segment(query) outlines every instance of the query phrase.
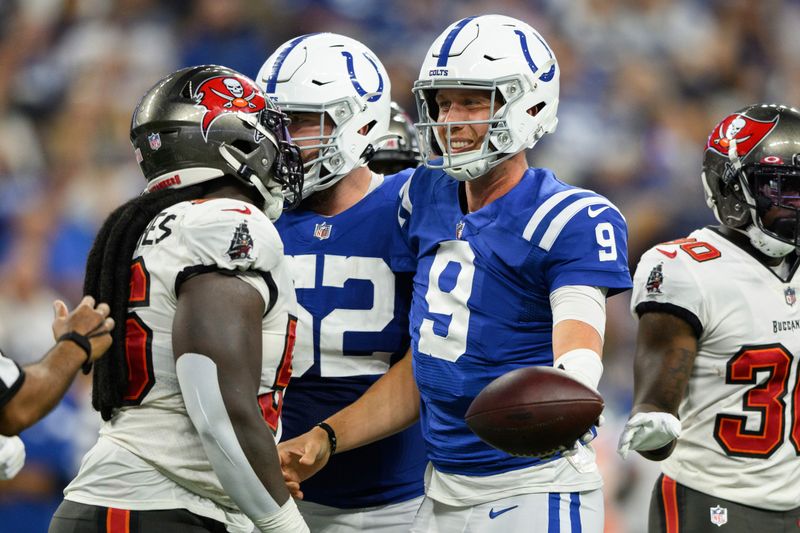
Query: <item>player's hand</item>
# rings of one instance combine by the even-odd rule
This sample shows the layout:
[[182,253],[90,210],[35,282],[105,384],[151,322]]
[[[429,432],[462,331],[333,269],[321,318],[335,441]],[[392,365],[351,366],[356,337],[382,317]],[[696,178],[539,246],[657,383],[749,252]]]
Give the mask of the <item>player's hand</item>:
[[25,460],[25,448],[23,443],[18,436],[8,437],[0,436],[0,479],[5,480],[11,479],[20,471],[24,464]]
[[300,488],[300,483],[312,476],[326,465],[330,457],[330,446],[327,433],[320,428],[315,427],[304,434],[284,442],[278,443],[278,450],[282,471],[287,488],[293,497],[297,499],[303,499],[303,494]]
[[108,317],[110,310],[109,306],[103,302],[96,306],[92,296],[85,296],[80,303],[73,311],[69,312],[67,306],[60,300],[56,300],[53,305],[55,316],[52,326],[53,333],[56,340],[65,334],[73,332],[86,336],[90,340],[91,349],[90,362],[98,359],[107,351],[111,344],[111,332],[114,327],[114,320]]
[[657,450],[667,445],[679,436],[681,432],[681,423],[676,417],[669,413],[657,411],[651,412],[640,412],[630,417],[626,424],[618,445],[618,452],[623,459],[627,458],[630,450],[646,451]]
[[579,438],[579,443],[583,445],[587,445],[591,442],[597,437],[598,433],[598,428],[604,425],[605,421],[605,418],[601,413],[594,425],[590,427],[588,431],[583,435]]

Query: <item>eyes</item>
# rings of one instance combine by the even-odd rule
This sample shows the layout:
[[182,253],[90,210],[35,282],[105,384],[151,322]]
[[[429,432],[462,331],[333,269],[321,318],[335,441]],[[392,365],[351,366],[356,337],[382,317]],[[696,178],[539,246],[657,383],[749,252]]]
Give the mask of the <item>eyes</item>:
[[[491,105],[489,99],[481,98],[476,98],[474,99],[466,99],[458,100],[454,105],[459,105],[468,109],[480,109],[487,108]],[[437,104],[441,112],[442,111],[448,111],[454,104],[454,102],[448,99],[443,99],[441,100],[437,99]]]

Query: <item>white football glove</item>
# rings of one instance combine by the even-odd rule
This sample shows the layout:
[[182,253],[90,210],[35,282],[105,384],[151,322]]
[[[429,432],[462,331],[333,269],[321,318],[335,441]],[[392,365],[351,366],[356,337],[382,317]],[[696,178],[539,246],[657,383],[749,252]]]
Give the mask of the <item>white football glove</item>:
[[618,453],[625,460],[630,450],[648,451],[662,448],[678,437],[681,432],[681,422],[672,414],[664,412],[641,412],[630,417],[626,424],[618,445]]
[[8,437],[0,436],[0,479],[5,480],[11,479],[20,471],[24,464],[25,460],[25,448],[23,443],[18,436]]

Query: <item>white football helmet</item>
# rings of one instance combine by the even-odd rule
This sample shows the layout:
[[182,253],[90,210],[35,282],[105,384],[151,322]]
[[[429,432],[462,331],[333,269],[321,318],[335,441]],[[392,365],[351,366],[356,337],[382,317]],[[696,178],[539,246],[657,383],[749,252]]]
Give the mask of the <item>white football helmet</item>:
[[[318,33],[298,37],[283,44],[265,62],[257,77],[257,82],[285,113],[311,112],[320,114],[320,135],[293,139],[297,141],[310,140],[315,144],[300,148],[306,150],[319,149],[318,157],[304,164],[305,176],[303,197],[333,185],[355,168],[366,164],[380,143],[387,139],[390,118],[391,84],[384,66],[365,45],[348,37],[331,33]],[[330,135],[322,135],[322,128],[326,120],[332,121],[334,127]],[[368,131],[364,134],[358,132],[366,126]]]
[[[542,136],[556,129],[560,70],[552,50],[536,30],[522,21],[502,15],[484,15],[466,18],[452,24],[436,39],[428,51],[413,89],[421,121],[416,125],[426,167],[443,169],[452,177],[461,181],[468,181],[483,175],[499,163],[524,150],[533,147]],[[437,121],[439,111],[435,99],[436,90],[443,89],[479,89],[491,92],[491,106],[488,120],[441,123]],[[479,150],[453,154],[450,146],[451,126],[466,124],[488,124],[488,131]]]

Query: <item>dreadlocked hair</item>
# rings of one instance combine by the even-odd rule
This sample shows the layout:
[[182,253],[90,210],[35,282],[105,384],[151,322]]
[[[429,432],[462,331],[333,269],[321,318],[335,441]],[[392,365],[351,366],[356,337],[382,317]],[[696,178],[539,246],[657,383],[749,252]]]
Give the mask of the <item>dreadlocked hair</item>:
[[106,302],[111,307],[110,315],[115,321],[112,337],[113,342],[107,354],[94,363],[92,402],[94,409],[100,412],[103,420],[110,420],[115,410],[124,405],[124,396],[127,386],[127,369],[125,351],[125,342],[130,284],[130,273],[132,257],[139,239],[147,226],[157,214],[175,204],[202,197],[205,192],[205,187],[201,184],[179,189],[164,189],[139,196],[127,202],[113,211],[105,221],[98,233],[88,257],[84,285],[84,294],[93,296],[97,302]]

